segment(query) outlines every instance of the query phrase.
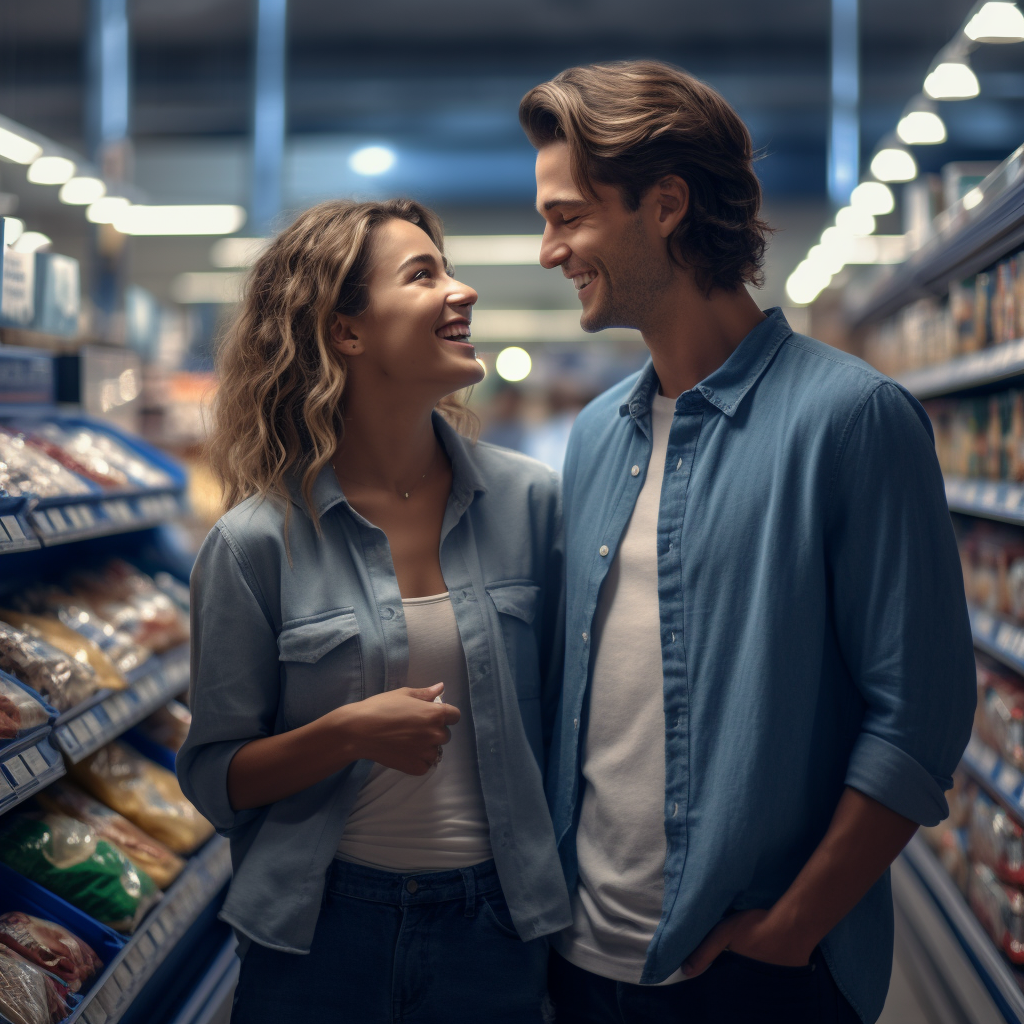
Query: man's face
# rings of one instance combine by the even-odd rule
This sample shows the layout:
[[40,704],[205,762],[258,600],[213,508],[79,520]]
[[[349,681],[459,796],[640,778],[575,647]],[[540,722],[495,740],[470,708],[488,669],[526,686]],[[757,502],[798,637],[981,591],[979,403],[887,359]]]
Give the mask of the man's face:
[[582,306],[581,327],[589,333],[612,327],[642,328],[656,297],[671,282],[672,270],[666,242],[657,229],[657,217],[646,199],[635,213],[627,209],[615,187],[595,183],[596,200],[583,195],[571,179],[568,144],[556,141],[539,149],[536,162],[537,208],[546,221],[539,261],[547,269],[560,266],[564,275],[573,281]]

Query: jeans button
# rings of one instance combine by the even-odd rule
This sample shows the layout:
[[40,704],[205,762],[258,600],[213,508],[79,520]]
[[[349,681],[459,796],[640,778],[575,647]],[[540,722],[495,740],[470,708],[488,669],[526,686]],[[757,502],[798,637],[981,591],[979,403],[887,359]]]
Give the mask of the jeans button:
[[407,891],[411,894],[415,894],[418,890],[419,886],[415,879],[410,879],[406,884]]

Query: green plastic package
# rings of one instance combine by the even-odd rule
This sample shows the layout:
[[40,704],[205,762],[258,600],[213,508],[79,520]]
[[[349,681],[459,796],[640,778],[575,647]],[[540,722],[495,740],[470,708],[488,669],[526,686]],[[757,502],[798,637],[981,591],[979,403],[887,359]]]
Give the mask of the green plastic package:
[[0,824],[0,861],[59,896],[100,922],[120,932],[130,933],[161,894],[150,877],[134,865],[110,843],[98,837],[87,825],[63,814],[34,812],[14,815]]

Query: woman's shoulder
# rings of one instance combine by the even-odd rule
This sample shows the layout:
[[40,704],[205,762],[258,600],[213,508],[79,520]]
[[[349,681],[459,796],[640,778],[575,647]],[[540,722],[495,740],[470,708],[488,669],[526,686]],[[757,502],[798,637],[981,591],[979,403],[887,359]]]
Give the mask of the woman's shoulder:
[[524,492],[539,497],[558,497],[561,489],[561,476],[542,462],[519,452],[486,442],[480,441],[466,446],[468,454],[488,491],[506,492],[511,494]]
[[[254,551],[266,551],[268,547],[283,549],[286,517],[286,504],[283,498],[254,495],[234,506],[222,515],[209,534],[208,542],[224,542],[238,555],[248,556]],[[298,508],[292,507],[288,518],[293,520],[304,515]]]

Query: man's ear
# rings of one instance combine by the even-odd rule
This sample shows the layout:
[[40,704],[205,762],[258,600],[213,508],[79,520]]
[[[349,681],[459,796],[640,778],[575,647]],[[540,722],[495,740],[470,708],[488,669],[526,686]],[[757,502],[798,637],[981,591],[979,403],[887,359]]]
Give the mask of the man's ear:
[[654,211],[657,221],[658,232],[662,238],[670,237],[688,213],[690,202],[690,191],[687,183],[677,175],[669,175],[658,182],[648,193],[648,198],[654,205]]
[[364,350],[363,343],[354,331],[352,322],[338,313],[334,313],[330,328],[330,336],[332,341],[342,354],[348,356],[361,354]]

